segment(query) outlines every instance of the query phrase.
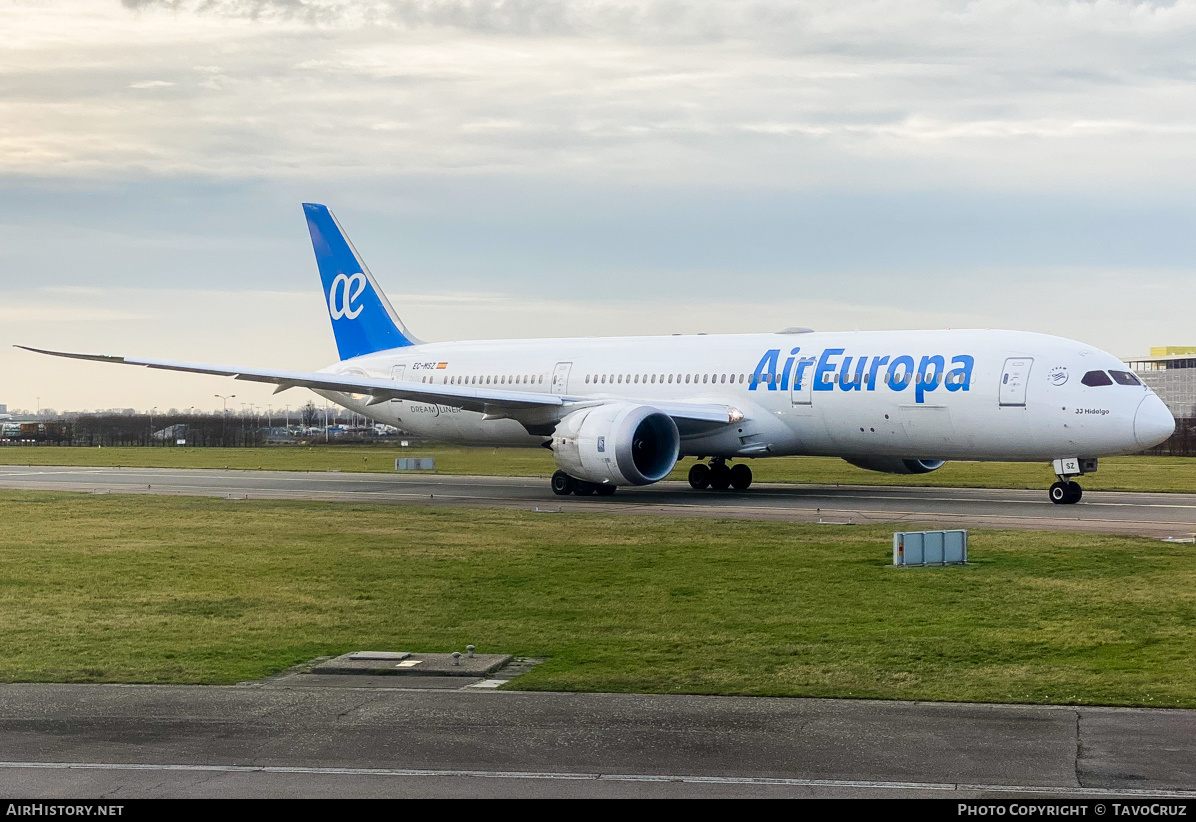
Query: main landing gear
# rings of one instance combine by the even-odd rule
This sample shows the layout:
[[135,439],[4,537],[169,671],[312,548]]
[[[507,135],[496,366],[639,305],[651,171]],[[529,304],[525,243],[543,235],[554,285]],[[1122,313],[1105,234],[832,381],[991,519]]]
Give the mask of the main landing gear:
[[551,478],[551,486],[553,493],[559,496],[567,496],[571,494],[579,496],[586,496],[594,494],[601,496],[608,496],[614,494],[617,486],[599,484],[573,478],[563,471],[557,470]]
[[699,462],[692,466],[688,474],[688,481],[693,489],[700,490],[710,488],[717,490],[725,490],[732,487],[738,490],[745,490],[751,485],[753,478],[752,471],[748,465],[741,463],[728,467],[724,458],[713,458],[708,465]]

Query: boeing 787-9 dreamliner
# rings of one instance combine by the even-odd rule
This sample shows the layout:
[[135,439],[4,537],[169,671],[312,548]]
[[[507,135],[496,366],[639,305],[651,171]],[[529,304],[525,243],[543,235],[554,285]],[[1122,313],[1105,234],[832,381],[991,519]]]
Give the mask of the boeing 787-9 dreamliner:
[[332,213],[323,205],[303,204],[341,361],[315,372],[34,350],[59,356],[215,375],[277,385],[277,391],[304,386],[344,407],[421,436],[466,445],[547,447],[560,467],[550,481],[555,494],[610,495],[620,486],[648,485],[664,479],[682,457],[698,458],[687,474],[694,489],[747,489],[753,480],[749,460],[786,455],[834,455],[864,469],[897,474],[921,474],[939,469],[946,460],[1049,461],[1058,480],[1048,490],[1053,503],[1072,504],[1083,494],[1075,477],[1097,470],[1098,457],[1137,452],[1163,442],[1174,431],[1174,420],[1164,403],[1117,358],[1087,344],[1044,334],[996,330],[819,332],[797,327],[774,333],[506,340],[423,343],[408,331]]

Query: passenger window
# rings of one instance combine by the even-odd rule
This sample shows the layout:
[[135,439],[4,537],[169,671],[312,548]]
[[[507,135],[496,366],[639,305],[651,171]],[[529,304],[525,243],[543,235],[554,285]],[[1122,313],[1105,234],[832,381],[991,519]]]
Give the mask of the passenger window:
[[672,384],[673,382],[673,375],[669,373],[668,378],[668,384]]
[[635,377],[634,381],[637,385],[639,381],[639,375],[635,375]]
[[1133,374],[1129,372],[1114,370],[1110,370],[1109,373],[1116,382],[1121,385],[1141,385],[1140,380]]
[[1096,370],[1086,373],[1081,380],[1082,384],[1093,387],[1112,385],[1113,383],[1109,376],[1103,371]]

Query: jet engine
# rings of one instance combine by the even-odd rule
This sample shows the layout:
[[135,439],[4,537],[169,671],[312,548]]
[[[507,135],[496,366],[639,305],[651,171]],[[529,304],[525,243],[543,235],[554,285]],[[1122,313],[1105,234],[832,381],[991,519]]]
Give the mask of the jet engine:
[[629,403],[613,403],[578,410],[565,417],[555,429],[551,445],[557,462],[563,471],[574,478],[602,485],[644,485],[658,482],[670,473],[678,458],[680,438],[676,424],[669,415],[649,406]]
[[867,470],[892,474],[924,474],[937,470],[945,464],[943,460],[909,459],[890,457],[864,457],[862,458],[844,458],[848,463]]

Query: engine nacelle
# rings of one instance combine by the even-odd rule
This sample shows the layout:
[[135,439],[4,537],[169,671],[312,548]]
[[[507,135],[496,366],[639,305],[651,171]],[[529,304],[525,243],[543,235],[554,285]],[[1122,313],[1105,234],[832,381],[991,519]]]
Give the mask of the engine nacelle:
[[937,470],[946,463],[942,460],[909,459],[890,457],[865,457],[863,458],[844,458],[848,463],[867,470],[892,474],[924,474]]
[[660,481],[672,470],[678,459],[680,440],[677,426],[670,416],[649,406],[626,403],[613,403],[575,411],[564,418],[555,429],[552,441],[552,450],[561,469],[574,478],[606,485],[645,485]]

